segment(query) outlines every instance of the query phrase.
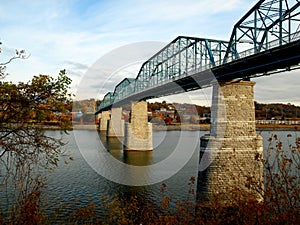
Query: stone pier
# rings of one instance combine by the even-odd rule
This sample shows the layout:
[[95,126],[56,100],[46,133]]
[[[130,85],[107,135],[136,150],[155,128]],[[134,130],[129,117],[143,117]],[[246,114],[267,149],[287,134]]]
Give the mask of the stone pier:
[[246,81],[240,81],[213,85],[212,107],[211,109],[212,117],[210,135],[201,137],[197,192],[197,197],[199,202],[216,198],[221,198],[224,200],[232,200],[235,194],[239,193],[239,198],[243,197],[248,199],[251,196],[257,199],[261,197],[256,190],[263,187],[263,165],[261,161],[263,147],[262,138],[256,134],[254,96],[254,82]]
[[123,137],[124,135],[124,121],[122,118],[122,108],[112,108],[111,111],[111,117],[109,121],[108,119],[107,126],[107,137]]
[[131,150],[144,151],[153,150],[152,141],[152,124],[148,122],[148,117],[147,102],[145,101],[140,101],[138,102],[133,102],[131,107],[131,111],[130,122],[125,124],[124,148],[124,150]]
[[108,111],[103,111],[101,114],[100,124],[99,129],[101,131],[106,131],[107,129],[107,122],[110,118],[110,112]]

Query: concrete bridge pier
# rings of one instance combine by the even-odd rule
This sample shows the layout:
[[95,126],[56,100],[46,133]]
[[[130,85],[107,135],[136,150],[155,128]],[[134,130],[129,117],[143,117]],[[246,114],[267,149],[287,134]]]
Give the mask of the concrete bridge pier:
[[124,121],[122,118],[122,108],[112,108],[111,111],[111,118],[108,120],[107,125],[107,132],[106,136],[109,137],[123,137],[124,135]]
[[138,102],[133,102],[131,107],[131,111],[130,122],[125,124],[124,148],[124,150],[128,150],[145,151],[153,150],[152,139],[152,124],[148,122],[148,117],[147,102],[145,101],[140,101]]
[[238,82],[229,82],[221,84],[216,84],[213,86],[212,109],[212,117],[210,135],[201,137],[200,150],[197,190],[197,198],[199,202],[219,198],[226,200],[232,200],[235,194],[239,191],[239,198],[246,198],[253,197],[260,200],[261,196],[257,190],[263,187],[263,165],[261,160],[263,148],[262,138],[256,134],[254,96],[254,82],[246,81],[240,81]]
[[110,118],[110,112],[108,111],[103,111],[101,114],[100,124],[99,129],[101,131],[106,131],[107,129],[107,122]]

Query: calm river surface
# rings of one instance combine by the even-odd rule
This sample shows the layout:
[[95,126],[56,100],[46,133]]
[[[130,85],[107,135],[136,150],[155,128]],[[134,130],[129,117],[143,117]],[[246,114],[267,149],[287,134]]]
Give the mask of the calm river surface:
[[[68,164],[65,164],[61,159],[59,167],[48,175],[48,182],[47,195],[49,202],[55,204],[58,202],[73,203],[76,198],[76,204],[80,204],[85,205],[91,201],[100,202],[102,194],[108,195],[125,196],[138,195],[145,199],[154,202],[160,202],[161,198],[161,194],[160,189],[163,183],[167,184],[167,191],[173,200],[185,200],[188,198],[189,180],[191,176],[197,177],[199,138],[207,132],[201,131],[163,131],[153,132],[153,142],[154,150],[147,152],[137,152],[131,151],[127,153],[122,151],[122,145],[117,138],[110,139],[106,139],[105,134],[90,130],[79,130],[71,132],[63,138],[69,143],[65,147],[66,154],[74,157],[73,161],[68,160]],[[135,166],[135,170],[131,170],[125,167],[119,165],[115,166],[110,159],[108,161],[98,156],[105,153],[111,155],[113,159]],[[103,175],[121,180],[128,185],[121,184],[106,179]],[[139,179],[137,176],[144,177],[140,182],[145,183],[145,180],[149,180],[150,185],[139,186]],[[52,136],[58,136],[57,131],[46,131]],[[150,165],[156,165],[161,163],[162,166],[152,170]],[[176,151],[179,152],[174,156],[171,154]],[[179,164],[182,164],[179,169],[175,166]],[[165,180],[164,177],[172,176]],[[171,158],[171,160],[164,160],[167,158]]]
[[[138,195],[145,200],[149,200],[153,202],[160,202],[161,198],[161,194],[160,189],[163,183],[167,184],[167,192],[174,202],[177,200],[186,200],[188,197],[188,183],[191,176],[197,177],[197,173],[199,146],[199,138],[209,132],[205,131],[153,131],[153,141],[155,149],[151,152],[130,152],[126,153],[122,151],[122,145],[118,139],[106,139],[105,135],[92,130],[75,130],[64,136],[65,139],[68,143],[65,147],[66,154],[71,156],[75,159],[66,164],[61,160],[59,167],[48,175],[48,181],[47,196],[49,203],[57,204],[59,202],[70,204],[85,205],[92,201],[97,202],[101,202],[101,195],[114,195],[118,197],[127,197],[133,195]],[[291,134],[292,136],[289,141],[294,142],[296,136],[300,137],[300,132],[290,131],[277,131],[275,132],[284,143],[288,144],[287,134]],[[267,140],[273,133],[269,131],[258,132],[264,137],[264,149],[269,145]],[[59,131],[46,131],[52,136],[57,136]],[[119,163],[115,164],[117,159],[120,162],[124,162],[127,164]],[[133,164],[134,169],[126,167]],[[162,164],[156,168],[150,165],[157,165]],[[149,185],[138,185],[147,183],[148,181]],[[104,178],[107,177],[112,180]]]

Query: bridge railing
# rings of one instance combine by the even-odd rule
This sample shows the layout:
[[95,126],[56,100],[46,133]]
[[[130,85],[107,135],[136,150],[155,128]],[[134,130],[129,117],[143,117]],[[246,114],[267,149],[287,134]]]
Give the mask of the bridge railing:
[[[238,56],[240,57],[236,58],[233,54],[231,57],[227,58],[227,63],[243,58],[256,54],[260,52],[263,52],[270,49],[275,48],[288,43],[295,41],[300,40],[300,31],[291,34],[284,37],[283,37],[282,41],[281,41],[277,39],[269,42],[263,45],[263,47],[261,51],[258,51],[258,49],[254,48],[249,49],[238,53]],[[218,65],[218,66],[223,64],[223,61],[218,61],[217,63],[216,61],[216,65]]]

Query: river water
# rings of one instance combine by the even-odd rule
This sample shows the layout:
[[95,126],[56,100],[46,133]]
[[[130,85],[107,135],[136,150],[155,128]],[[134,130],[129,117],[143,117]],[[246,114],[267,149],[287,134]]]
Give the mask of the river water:
[[[200,137],[208,133],[208,131],[153,131],[153,142],[154,150],[147,152],[123,152],[122,147],[122,139],[113,138],[107,139],[104,133],[100,133],[94,130],[74,130],[63,136],[65,142],[64,151],[65,156],[59,163],[59,167],[52,172],[46,173],[47,177],[47,187],[45,191],[45,197],[49,204],[50,208],[56,208],[60,204],[84,206],[92,202],[101,203],[103,195],[108,196],[114,196],[120,199],[125,199],[129,196],[137,195],[144,200],[153,202],[159,205],[162,197],[161,188],[163,183],[167,185],[166,192],[173,202],[179,201],[191,200],[192,195],[188,194],[189,186],[189,179],[193,176],[197,178],[198,168]],[[284,146],[287,146],[295,141],[295,137],[300,136],[300,131],[276,131],[278,138],[282,141]],[[264,138],[264,149],[267,149],[269,144],[268,139],[275,131],[262,131],[258,133]],[[46,131],[49,136],[59,137],[60,131]],[[68,160],[70,156],[74,160]],[[192,187],[196,189],[196,183]],[[101,205],[99,211],[101,215]]]
[[[71,162],[70,159],[66,165],[62,159],[57,169],[48,175],[48,181],[47,196],[50,203],[56,204],[60,202],[73,204],[76,199],[76,204],[85,205],[92,201],[101,202],[102,194],[106,195],[125,196],[138,195],[144,199],[153,202],[160,202],[161,198],[160,188],[164,182],[167,186],[167,191],[172,200],[186,200],[190,197],[188,193],[189,188],[188,184],[191,176],[197,177],[198,153],[200,136],[208,132],[206,131],[161,131],[153,132],[153,142],[154,150],[147,152],[122,152],[122,139],[113,138],[107,139],[105,134],[90,130],[79,130],[71,132],[63,138],[69,143],[65,147],[65,154],[74,158]],[[123,167],[119,165],[115,166],[110,159],[105,162],[98,156],[106,152],[120,162],[126,163]],[[152,169],[150,165],[156,165],[162,163],[161,167]],[[126,168],[127,164],[135,166],[133,170]],[[56,136],[56,131],[49,131],[49,135]],[[117,183],[118,179],[122,182],[127,184]],[[179,153],[172,156],[175,150]],[[149,179],[149,185],[142,185],[146,183]],[[138,177],[144,177],[141,181]],[[96,168],[98,164],[101,169]],[[175,166],[179,164],[179,169]],[[107,177],[112,180],[109,180],[103,176]],[[167,158],[171,160],[164,160]]]
[[[62,159],[59,166],[54,172],[48,174],[48,182],[47,195],[50,203],[56,204],[60,202],[71,204],[75,202],[79,205],[85,205],[91,201],[100,202],[102,194],[107,195],[112,195],[120,197],[127,197],[133,195],[138,195],[145,200],[149,200],[153,202],[158,202],[162,199],[160,190],[163,183],[167,184],[167,192],[174,202],[177,200],[185,201],[191,197],[188,193],[189,187],[189,180],[192,176],[197,177],[199,151],[199,141],[200,137],[209,132],[205,131],[153,131],[153,140],[154,150],[149,152],[122,152],[122,139],[113,138],[107,139],[104,134],[91,130],[76,130],[63,137],[68,143],[65,147],[65,154],[74,158],[74,160],[69,160],[67,165]],[[276,131],[278,138],[282,141],[284,146],[294,143],[295,139],[300,133],[299,131]],[[267,149],[269,144],[268,138],[272,136],[273,131],[260,131],[259,134],[263,137],[264,143],[264,149]],[[57,131],[48,131],[50,136],[57,136]],[[102,154],[106,155],[109,154],[110,158],[98,156]],[[153,165],[162,164],[154,169]],[[134,168],[126,168],[131,164]],[[115,160],[121,163],[115,164]],[[196,184],[192,187],[196,188]]]

